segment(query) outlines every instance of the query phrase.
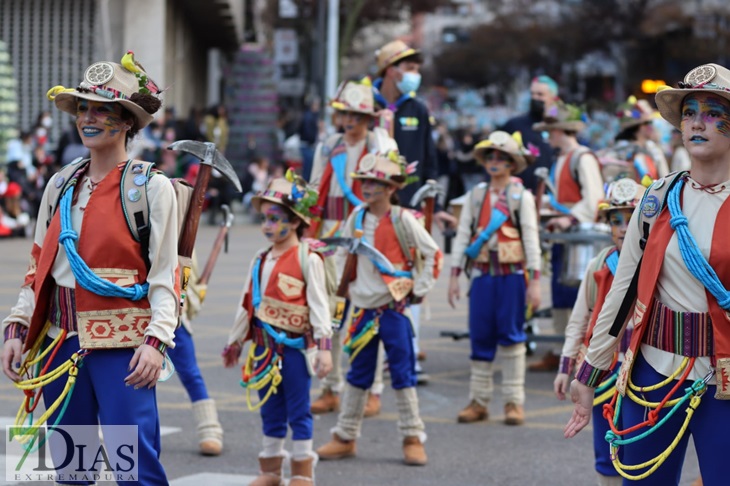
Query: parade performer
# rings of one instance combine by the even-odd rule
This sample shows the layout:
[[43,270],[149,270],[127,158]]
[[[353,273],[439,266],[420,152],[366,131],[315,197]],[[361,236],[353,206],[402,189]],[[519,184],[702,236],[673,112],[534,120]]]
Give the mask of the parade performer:
[[[263,451],[259,454],[260,474],[251,486],[281,485],[283,462],[288,453],[283,449],[288,427],[292,429],[293,449],[291,459],[291,478],[288,484],[301,486],[313,483],[317,455],[312,452],[313,419],[310,409],[310,387],[312,374],[322,378],[331,370],[331,319],[322,256],[310,248],[310,242],[301,240],[306,226],[310,224],[316,211],[317,192],[307,186],[304,180],[289,171],[286,177],[272,180],[266,189],[252,199],[252,206],[263,215],[262,231],[272,245],[258,253],[251,263],[239,308],[223,356],[225,367],[232,367],[238,362],[244,341],[252,341],[242,372],[249,410],[260,408],[263,427]],[[259,403],[253,406],[250,396],[252,390],[258,391]]]
[[667,160],[662,150],[653,139],[655,135],[653,124],[656,112],[646,100],[638,100],[632,95],[625,103],[619,106],[616,115],[619,121],[619,132],[615,138],[616,142],[611,149],[618,159],[627,161],[633,165],[637,182],[643,183],[645,177],[653,180],[666,176],[669,172]]
[[419,301],[434,285],[440,270],[442,255],[437,245],[410,211],[391,204],[391,196],[407,181],[406,162],[394,152],[383,155],[370,155],[360,163],[360,168],[354,177],[362,182],[363,198],[366,204],[358,208],[347,221],[344,236],[359,240],[357,245],[350,244],[349,248],[366,248],[374,250],[349,254],[341,251],[337,256],[345,260],[342,286],[347,284],[351,301],[348,331],[345,348],[350,355],[350,365],[337,424],[332,431],[332,440],[316,450],[321,459],[341,459],[356,455],[356,440],[359,436],[368,390],[372,385],[380,342],[384,345],[399,414],[398,427],[403,440],[404,463],[411,465],[426,465],[427,458],[423,444],[426,439],[425,428],[419,414],[416,382],[412,324],[407,314],[408,303]]
[[[549,145],[559,151],[558,161],[551,167],[550,177],[556,193],[550,195],[551,207],[562,215],[553,218],[546,224],[549,228],[560,231],[567,231],[570,227],[582,222],[594,222],[598,204],[604,193],[599,161],[594,153],[587,147],[579,144],[577,134],[585,128],[585,116],[578,107],[559,102],[547,112],[544,121],[535,125],[534,130],[549,132]],[[564,260],[565,244],[553,244],[551,258],[551,285],[553,326],[557,335],[564,335],[570,312],[577,298],[578,288],[564,285],[560,282]],[[557,371],[560,359],[559,354],[550,350],[540,361],[529,366],[529,371]]]
[[[418,189],[429,180],[438,180],[438,160],[432,130],[432,119],[426,106],[415,97],[421,82],[420,67],[423,61],[421,52],[410,47],[402,41],[396,40],[386,44],[376,52],[377,78],[373,83],[375,100],[384,112],[392,115],[392,126],[387,127],[396,141],[400,154],[411,163],[417,162],[414,178],[419,182],[407,185],[397,192],[400,204],[407,206]],[[412,305],[411,309],[415,335],[414,342],[417,357],[423,361],[427,355],[419,347],[420,327],[420,305]],[[437,203],[433,216],[434,221],[441,227],[446,224],[455,227],[457,220]],[[420,363],[416,363],[419,384],[427,383],[427,376],[423,373]],[[385,121],[390,117],[381,115],[381,120]]]
[[[554,382],[554,391],[559,400],[564,400],[569,384],[569,378],[575,367],[581,365],[597,318],[613,280],[629,221],[635,208],[644,194],[645,188],[631,179],[625,178],[609,184],[605,200],[599,204],[599,220],[610,223],[613,244],[603,250],[588,263],[587,270],[578,292],[578,297],[566,329],[566,337],[561,356],[561,364]],[[600,396],[594,401],[593,412],[594,423],[593,434],[595,462],[599,486],[614,486],[621,483],[621,478],[613,467],[604,434],[609,430],[608,423],[602,420],[603,404],[613,395],[616,373],[623,357],[619,355],[610,375],[601,385]],[[622,355],[627,347],[631,332],[627,329],[619,351]]]
[[511,136],[505,132],[495,131],[486,139],[475,146],[475,156],[490,176],[490,183],[481,183],[468,193],[460,217],[457,234],[453,244],[451,277],[448,292],[448,300],[453,308],[460,297],[459,276],[464,269],[470,279],[469,294],[469,327],[471,346],[470,403],[458,415],[458,423],[470,423],[488,419],[487,405],[493,394],[493,363],[498,349],[502,360],[502,365],[505,424],[520,425],[524,423],[525,339],[524,327],[526,307],[537,308],[540,302],[540,253],[537,216],[534,197],[513,174],[522,172],[535,157],[523,147],[519,131]]
[[[6,375],[27,391],[41,389],[47,411],[37,422],[61,425],[101,425],[107,450],[114,451],[116,438],[108,425],[136,425],[138,429],[138,481],[142,484],[168,484],[160,459],[160,435],[155,386],[160,375],[167,346],[172,347],[178,314],[176,283],[178,230],[175,193],[169,180],[158,172],[149,177],[140,173],[134,177],[139,186],[122,195],[120,189],[125,174],[140,165],[127,158],[126,144],[151,121],[160,104],[157,87],[140,67],[133,72],[114,62],[98,62],[88,67],[77,89],[55,87],[47,94],[59,109],[75,116],[77,130],[91,158],[67,167],[50,179],[40,206],[30,264],[17,302],[4,322],[3,368]],[[146,252],[130,231],[123,204],[139,200],[141,191],[147,191],[149,206],[149,238]],[[40,397],[25,402],[25,413],[33,410]],[[26,377],[35,366],[42,366],[41,376]],[[22,349],[30,352],[21,367]],[[50,441],[52,455],[56,449],[53,435]],[[52,353],[48,359],[41,359],[47,351]],[[92,484],[84,481],[73,484]]]
[[[334,134],[317,146],[310,182],[313,187],[319,191],[318,205],[324,209],[320,220],[313,222],[306,234],[313,238],[331,237],[341,234],[343,225],[354,208],[362,204],[361,181],[352,178],[352,174],[358,169],[360,160],[368,154],[380,151],[379,140],[370,128],[375,116],[372,88],[370,84],[347,81],[341,84],[331,105],[339,115],[345,132]],[[322,393],[312,404],[312,413],[321,414],[339,410],[339,394],[343,385],[341,360],[342,354],[339,330],[336,330],[332,342],[332,350],[333,370],[322,380]],[[374,384],[368,399],[367,416],[376,415],[380,410],[380,395],[383,389],[382,366],[379,366]],[[339,278],[343,270],[340,266],[337,273]]]
[[[604,417],[611,421],[611,431],[606,437],[616,469],[627,481],[623,484],[676,485],[679,481],[690,435],[696,449],[703,483],[710,486],[727,484],[727,473],[723,467],[723,444],[730,431],[725,419],[730,411],[730,355],[727,324],[730,248],[725,237],[730,208],[730,133],[730,70],[715,64],[707,64],[691,70],[677,88],[666,87],[657,92],[656,101],[663,118],[680,130],[692,162],[690,172],[677,173],[658,180],[650,187],[629,224],[614,281],[597,320],[587,354],[571,385],[571,397],[576,406],[564,434],[571,438],[589,423],[595,389],[609,374],[614,352],[629,323],[635,327],[616,383],[617,393],[604,410]],[[620,460],[616,450],[624,451]]]

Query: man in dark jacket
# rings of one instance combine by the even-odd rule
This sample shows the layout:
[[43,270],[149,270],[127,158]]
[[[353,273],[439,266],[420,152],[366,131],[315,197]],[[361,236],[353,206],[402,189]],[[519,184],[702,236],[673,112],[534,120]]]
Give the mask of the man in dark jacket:
[[537,179],[534,174],[536,168],[543,167],[550,169],[554,160],[554,151],[544,139],[542,133],[534,131],[532,126],[543,120],[544,114],[558,99],[558,84],[546,74],[533,78],[530,89],[530,107],[528,113],[516,117],[509,120],[499,129],[508,133],[521,132],[524,145],[527,147],[531,144],[539,149],[540,154],[535,163],[516,176],[522,179],[526,188],[535,191],[537,184]]

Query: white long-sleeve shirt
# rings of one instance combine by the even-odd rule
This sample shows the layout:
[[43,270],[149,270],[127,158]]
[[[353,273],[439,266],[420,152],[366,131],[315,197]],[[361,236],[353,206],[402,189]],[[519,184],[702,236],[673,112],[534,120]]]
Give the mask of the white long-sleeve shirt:
[[[633,276],[642,253],[638,243],[642,235],[637,220],[640,214],[638,209],[633,215],[626,234],[614,280],[596,324],[587,354],[586,361],[593,367],[604,370],[610,367],[613,353],[623,334],[624,327],[616,338],[608,334]],[[654,297],[674,311],[701,313],[708,312],[707,298],[704,287],[687,269],[680,253],[676,232],[668,244],[660,272]],[[689,230],[694,237],[703,256],[709,258],[716,217],[721,206],[730,194],[730,181],[721,184],[722,190],[712,193],[696,188],[700,185],[690,178],[685,183],[682,192],[682,212],[687,217]],[[643,344],[640,349],[648,363],[661,374],[668,376],[679,367],[683,357]],[[694,367],[688,378],[692,380],[704,378],[710,368],[710,358],[697,358]],[[631,316],[628,321],[633,324]]]
[[[309,322],[313,329],[313,336],[315,340],[332,337],[332,330],[329,300],[325,285],[325,273],[324,264],[320,256],[311,252],[308,257],[308,262],[306,280],[306,298],[309,311]],[[249,331],[251,318],[242,303],[250,288],[253,272],[253,267],[256,259],[254,258],[250,265],[233,324],[229,333],[227,344],[242,343]],[[266,289],[277,260],[267,255],[262,265],[260,289]]]
[[[148,297],[152,313],[150,322],[144,335],[157,338],[170,347],[174,347],[174,332],[177,325],[178,307],[178,299],[174,289],[174,275],[178,264],[177,255],[177,203],[172,185],[167,177],[160,175],[155,175],[148,181],[147,192],[150,209],[149,218],[151,229],[149,243],[149,260],[151,264],[146,281],[150,284]],[[20,292],[18,301],[2,324],[4,328],[14,321],[28,327],[35,308],[35,295],[30,286],[22,286]],[[51,271],[51,275],[57,286],[75,288],[76,282],[63,245],[58,245],[58,252]],[[83,208],[88,204],[91,193],[91,186],[86,176],[82,181],[77,193],[78,197],[71,210],[72,227],[80,235],[83,219]],[[49,191],[46,190],[41,201],[35,232],[34,243],[42,248],[47,229],[46,223],[49,219]],[[49,332],[50,337],[56,337],[59,328],[52,327]],[[48,187],[54,187],[57,173],[48,182]]]

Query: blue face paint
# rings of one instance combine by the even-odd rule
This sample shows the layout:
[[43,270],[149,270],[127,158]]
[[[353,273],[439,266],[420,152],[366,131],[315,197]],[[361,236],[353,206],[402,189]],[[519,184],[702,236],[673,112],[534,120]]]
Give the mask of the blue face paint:
[[273,242],[277,242],[283,240],[288,236],[291,229],[291,222],[285,210],[279,205],[269,203],[262,206],[262,216],[263,214],[262,229],[266,238]]
[[[698,121],[709,127],[714,127],[716,131],[724,137],[730,138],[730,108],[727,101],[715,96],[704,96],[690,95],[684,102],[682,108],[681,131],[691,130],[687,123],[691,124]],[[688,142],[694,145],[701,145],[709,141],[708,139],[700,134],[688,133]]]

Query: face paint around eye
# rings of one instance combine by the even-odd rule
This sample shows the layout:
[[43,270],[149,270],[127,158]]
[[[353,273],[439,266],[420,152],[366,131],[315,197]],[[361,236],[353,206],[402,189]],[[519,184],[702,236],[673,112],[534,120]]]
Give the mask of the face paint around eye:
[[279,206],[274,204],[266,204],[262,209],[263,220],[262,225],[262,230],[267,239],[273,242],[280,241],[288,236],[291,230],[291,222],[285,210]]

